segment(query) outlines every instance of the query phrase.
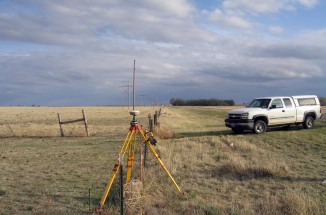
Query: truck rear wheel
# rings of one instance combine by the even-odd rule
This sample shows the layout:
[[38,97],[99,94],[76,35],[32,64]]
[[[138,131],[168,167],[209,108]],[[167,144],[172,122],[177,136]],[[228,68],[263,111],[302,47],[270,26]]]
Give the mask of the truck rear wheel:
[[310,129],[314,127],[314,118],[310,116],[307,116],[304,121],[303,123],[303,127],[306,129]]
[[265,122],[261,120],[257,120],[254,125],[253,132],[256,134],[260,134],[266,132],[267,128],[267,126]]

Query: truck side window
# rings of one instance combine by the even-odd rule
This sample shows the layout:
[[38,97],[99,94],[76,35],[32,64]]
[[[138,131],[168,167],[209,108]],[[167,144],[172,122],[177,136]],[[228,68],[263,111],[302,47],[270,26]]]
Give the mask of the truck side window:
[[315,105],[316,105],[316,100],[313,98],[301,98],[303,99],[298,99],[298,102],[300,106]]
[[287,108],[291,108],[292,107],[292,103],[290,99],[288,98],[283,98],[283,101],[285,105]]
[[274,104],[276,108],[283,108],[283,105],[281,99],[274,99],[272,102],[271,106],[272,108]]

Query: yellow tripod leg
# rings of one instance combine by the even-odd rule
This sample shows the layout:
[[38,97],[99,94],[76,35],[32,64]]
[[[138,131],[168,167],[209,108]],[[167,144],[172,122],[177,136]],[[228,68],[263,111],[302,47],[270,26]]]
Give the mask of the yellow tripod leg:
[[127,164],[127,168],[126,183],[129,183],[131,179],[132,173],[132,169],[134,160],[134,156],[136,147],[136,137],[137,131],[135,130],[133,134],[133,140],[132,144],[129,145],[128,157]]
[[124,154],[121,152],[124,152],[125,153],[128,148],[132,138],[134,131],[135,130],[129,130],[127,134],[124,142],[120,151],[120,154]]
[[132,148],[132,143],[131,145],[130,143],[128,152],[127,167],[126,182],[127,183],[129,183],[131,178],[132,170],[133,162],[134,158],[134,154]]
[[149,147],[151,151],[159,162],[162,167],[168,175],[169,177],[172,181],[177,190],[182,194],[184,194],[183,192],[174,179],[168,170],[163,162],[160,158],[152,144],[150,143],[149,138],[141,129],[140,131],[141,133],[146,142]]
[[[111,176],[106,187],[103,195],[101,199],[100,204],[97,209],[99,211],[101,210],[104,204],[110,190],[112,186],[114,180],[119,169],[120,166],[119,157],[116,161],[114,166],[112,170]],[[127,149],[130,144],[132,135],[135,132],[133,131],[129,131],[127,134],[126,138],[120,151],[121,157],[123,158]]]

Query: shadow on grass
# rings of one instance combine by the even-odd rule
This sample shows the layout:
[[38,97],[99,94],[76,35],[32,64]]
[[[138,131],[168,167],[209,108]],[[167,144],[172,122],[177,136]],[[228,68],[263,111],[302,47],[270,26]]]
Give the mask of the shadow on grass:
[[198,132],[185,132],[177,133],[176,136],[185,137],[193,137],[210,136],[221,136],[226,135],[233,134],[231,130],[224,130],[222,131],[214,131]]
[[[212,136],[216,136],[231,135],[250,135],[254,134],[252,131],[248,130],[246,130],[241,133],[237,134],[231,131],[233,130],[229,129],[227,130],[212,131],[196,132],[197,131],[191,132],[184,132],[176,133],[176,135],[174,135],[178,138],[191,137]],[[283,126],[269,127],[267,131],[268,132],[285,131],[294,131],[307,130],[303,128],[302,125],[293,125],[291,126]],[[321,128],[326,127],[325,123],[326,123],[326,119],[325,122],[324,122],[319,121],[319,122],[315,124],[314,128],[317,129]]]
[[295,182],[314,182],[322,184],[323,183],[325,179],[324,178],[314,177],[299,177],[283,176],[275,176],[271,178],[282,181]]
[[[222,130],[218,131],[214,131],[194,132],[186,132],[176,133],[176,137],[184,138],[185,137],[192,137],[211,136],[215,136],[234,135],[251,135],[255,134],[251,131],[250,130],[246,130],[238,134],[235,133],[231,130]],[[268,128],[267,132],[282,131],[282,130],[285,131],[303,130],[303,128],[299,126],[291,126],[290,128],[280,127],[276,127]]]
[[259,169],[251,168],[240,171],[228,167],[228,165],[222,165],[222,166],[218,168],[214,167],[211,171],[207,171],[207,168],[205,171],[201,171],[202,174],[206,174],[210,177],[214,177],[224,179],[240,181],[244,181],[256,179],[268,179],[276,181],[293,182],[302,182],[315,183],[324,184],[325,182],[325,178],[319,177],[306,177],[290,176],[275,174],[267,169]]

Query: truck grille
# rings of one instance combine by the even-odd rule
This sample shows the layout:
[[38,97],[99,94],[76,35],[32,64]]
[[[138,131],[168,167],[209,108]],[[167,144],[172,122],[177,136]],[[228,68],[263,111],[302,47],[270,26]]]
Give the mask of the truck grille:
[[230,120],[237,119],[241,119],[241,114],[229,114],[229,118]]

